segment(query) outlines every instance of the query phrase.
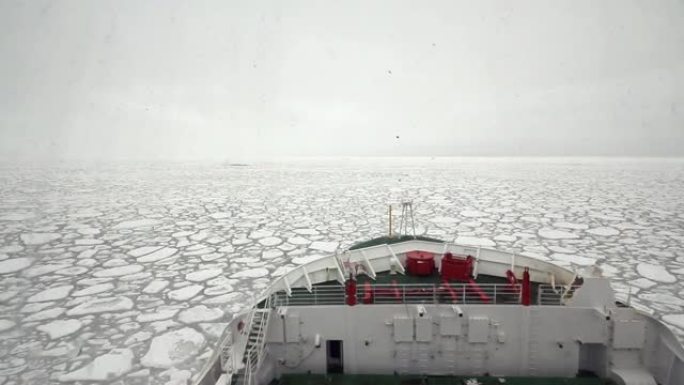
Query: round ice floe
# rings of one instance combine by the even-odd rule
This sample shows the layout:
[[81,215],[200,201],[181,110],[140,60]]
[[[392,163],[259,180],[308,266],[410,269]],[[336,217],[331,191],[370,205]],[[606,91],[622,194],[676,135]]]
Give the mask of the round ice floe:
[[219,319],[224,315],[223,311],[217,308],[210,308],[204,305],[199,305],[187,309],[182,311],[179,315],[178,319],[184,323],[189,323],[206,322],[213,321]]
[[520,253],[520,255],[528,257],[535,259],[547,261],[548,260],[550,260],[551,259],[544,254],[536,252],[526,251],[524,251]]
[[28,212],[16,212],[12,213],[5,213],[1,215],[0,216],[0,221],[21,221],[33,218],[35,217],[35,214]]
[[672,283],[676,282],[676,277],[671,274],[666,270],[664,266],[645,263],[639,263],[636,268],[638,273],[643,277],[648,278],[654,281],[666,283]]
[[86,235],[96,235],[100,233],[100,230],[96,228],[80,228],[76,230],[79,234]]
[[248,237],[252,239],[259,239],[263,238],[270,237],[273,235],[273,231],[267,230],[258,230],[251,232]]
[[439,225],[449,225],[457,223],[461,221],[457,218],[453,217],[447,217],[441,216],[439,217],[435,217],[428,220]]
[[145,341],[151,338],[153,334],[151,332],[145,331],[140,331],[130,336],[124,343],[124,345],[130,345],[136,343]]
[[24,250],[24,247],[20,245],[6,245],[8,246],[4,246],[0,247],[0,253],[16,253]]
[[171,247],[165,247],[156,250],[141,256],[137,257],[137,261],[141,263],[155,262],[172,256],[177,253],[178,249]]
[[115,277],[127,275],[137,273],[143,270],[145,268],[141,265],[128,265],[106,269],[100,270],[93,273],[93,276],[98,277]]
[[104,243],[104,241],[100,239],[86,238],[82,239],[77,239],[74,243],[77,245],[98,245]]
[[32,278],[47,274],[56,271],[67,268],[71,266],[67,264],[42,264],[40,265],[35,265],[23,271],[22,275],[26,277]]
[[220,275],[223,273],[223,270],[219,268],[215,268],[213,269],[207,269],[191,272],[186,275],[186,280],[194,282],[202,282]]
[[16,323],[10,320],[4,319],[0,319],[0,332],[2,332],[8,330],[12,328],[16,325]]
[[209,217],[213,218],[214,219],[224,219],[229,218],[232,216],[230,212],[217,212],[209,215]]
[[205,289],[204,289],[203,293],[207,295],[214,296],[228,293],[233,291],[234,290],[232,286],[227,284],[224,286],[211,286]]
[[180,310],[176,308],[166,307],[161,307],[152,312],[140,314],[136,317],[136,321],[142,323],[159,321],[172,318]]
[[229,261],[236,263],[243,263],[245,264],[256,263],[260,261],[260,259],[256,257],[243,257],[239,258],[232,259]]
[[95,358],[91,363],[74,371],[64,374],[59,377],[59,381],[65,382],[80,381],[109,381],[121,376],[131,370],[134,357],[133,352],[129,349],[113,349],[108,353]]
[[31,265],[32,261],[30,258],[26,258],[20,257],[22,258],[15,258],[7,259],[0,261],[0,274],[12,273],[23,269]]
[[294,245],[306,245],[310,243],[311,243],[311,241],[305,238],[298,236],[293,236],[295,237],[288,238],[287,242]]
[[656,282],[654,282],[648,279],[644,278],[640,278],[635,280],[631,280],[628,282],[630,285],[638,287],[638,288],[647,289],[656,285]]
[[454,241],[454,243],[474,246],[491,247],[495,246],[496,244],[495,242],[489,239],[469,236],[458,236]]
[[7,301],[10,299],[15,297],[19,292],[18,290],[8,290],[4,291],[0,291],[0,303]]
[[233,292],[213,297],[202,301],[204,304],[215,305],[224,305],[235,301],[239,298],[243,296],[243,294],[239,292]]
[[305,264],[318,259],[323,258],[323,256],[319,255],[308,255],[310,256],[305,256],[297,257],[292,259],[292,263],[300,265]]
[[564,231],[546,228],[538,230],[538,235],[544,238],[551,239],[575,239],[580,238],[576,234]]
[[61,234],[55,233],[25,233],[20,235],[22,242],[26,245],[39,245],[47,243],[61,238]]
[[569,222],[555,222],[552,226],[563,228],[579,230],[584,230],[588,229],[588,225],[584,224],[575,223]]
[[322,251],[331,253],[338,249],[339,243],[337,242],[332,242],[314,241],[309,247],[310,249]]
[[155,279],[146,286],[142,291],[147,294],[154,294],[158,293],[164,289],[165,287],[169,285],[169,281],[164,280],[160,279]]
[[113,290],[115,286],[109,282],[101,284],[90,286],[80,290],[73,292],[72,296],[76,297],[97,294]]
[[97,249],[87,249],[85,250],[84,250],[78,254],[77,259],[89,259],[96,255],[98,251]]
[[666,315],[662,317],[664,321],[682,329],[684,329],[684,314],[669,314],[671,315]]
[[596,259],[576,255],[557,253],[555,253],[550,256],[552,260],[560,261],[572,263],[577,265],[586,266],[594,265],[596,263]]
[[231,274],[231,278],[256,278],[266,276],[268,275],[268,270],[265,268],[254,268],[256,269],[244,270],[239,272],[232,275]]
[[82,323],[78,320],[72,319],[66,320],[56,320],[46,324],[37,326],[37,329],[42,332],[47,333],[51,339],[57,339],[62,337],[76,332],[82,327]]
[[110,297],[106,298],[93,298],[67,311],[67,315],[71,316],[107,312],[116,312],[133,308],[133,301],[126,297]]
[[63,285],[65,286],[60,286],[46,289],[28,298],[27,302],[40,302],[51,301],[61,299],[67,297],[73,288],[73,285]]
[[108,267],[106,268],[113,267],[117,267],[126,265],[129,263],[125,260],[120,258],[115,258],[107,260],[101,265],[104,267]]
[[513,242],[517,240],[517,237],[511,235],[501,234],[494,237],[494,241],[507,242]]
[[119,223],[112,228],[115,229],[131,229],[146,228],[151,227],[157,225],[161,223],[161,221],[154,219],[139,219],[135,220],[124,221]]
[[294,229],[293,232],[300,235],[318,235],[319,233],[317,230],[308,228],[300,228],[298,229]]
[[465,217],[483,217],[489,215],[486,213],[481,211],[475,210],[464,210],[459,214]]
[[200,285],[191,285],[175,290],[169,291],[167,295],[169,299],[177,301],[184,301],[189,299],[195,296],[200,292],[201,292],[204,287]]
[[137,258],[138,257],[149,254],[162,248],[162,246],[142,246],[144,247],[139,247],[131,250],[127,253],[130,255]]
[[684,299],[678,297],[674,295],[662,293],[643,293],[639,294],[639,298],[648,301],[665,304],[677,306],[684,306]]
[[609,227],[600,227],[596,228],[593,228],[585,231],[588,233],[601,236],[614,236],[620,234],[620,231],[616,229]]
[[61,269],[55,272],[55,274],[67,276],[75,276],[80,275],[90,270],[86,267],[80,266],[70,266],[72,267],[67,267],[63,269]]
[[185,328],[169,332],[154,338],[151,343],[148,352],[140,359],[143,366],[158,368],[168,368],[187,360],[198,353],[204,344],[205,339],[202,334],[191,328]]
[[276,249],[269,249],[262,252],[262,258],[268,260],[277,258],[283,255],[284,254],[282,250]]
[[40,321],[44,320],[51,319],[61,316],[65,312],[65,308],[52,308],[50,309],[43,310],[26,317],[23,321],[26,322]]
[[263,245],[266,246],[274,246],[278,245],[283,242],[280,238],[274,237],[266,237],[264,238],[260,238],[258,242]]

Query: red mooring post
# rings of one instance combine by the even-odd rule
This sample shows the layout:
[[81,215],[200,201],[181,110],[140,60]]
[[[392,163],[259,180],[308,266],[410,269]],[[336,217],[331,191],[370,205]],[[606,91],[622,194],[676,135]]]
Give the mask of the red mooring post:
[[357,290],[357,283],[355,278],[353,278],[350,274],[350,278],[346,281],[345,285],[346,285],[345,289],[346,299],[346,304],[350,306],[354,306],[356,304],[357,300],[356,296]]
[[531,302],[531,291],[529,269],[530,268],[526,267],[524,269],[522,287],[522,305],[527,306],[529,306]]

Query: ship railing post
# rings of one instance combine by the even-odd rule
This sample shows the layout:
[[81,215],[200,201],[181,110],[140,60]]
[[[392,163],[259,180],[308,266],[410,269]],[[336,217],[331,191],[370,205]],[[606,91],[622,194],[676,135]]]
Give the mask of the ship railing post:
[[433,291],[433,303],[436,304],[438,303],[437,298],[437,288],[435,284],[432,285]]
[[542,305],[543,294],[542,296],[542,294],[544,289],[544,285],[540,285],[538,286],[537,299],[537,305]]
[[462,291],[463,299],[463,303],[466,304],[466,289],[465,285],[462,285]]
[[495,284],[493,286],[493,292],[494,304],[497,304],[497,286],[499,285]]

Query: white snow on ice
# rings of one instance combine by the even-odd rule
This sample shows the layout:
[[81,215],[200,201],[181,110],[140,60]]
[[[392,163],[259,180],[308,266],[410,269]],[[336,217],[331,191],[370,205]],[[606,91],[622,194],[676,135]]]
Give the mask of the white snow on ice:
[[661,265],[655,265],[643,262],[638,264],[636,268],[638,273],[642,276],[646,278],[650,279],[654,281],[666,283],[673,283],[677,281],[676,277],[669,273],[665,267]]
[[570,232],[552,229],[547,228],[543,228],[538,231],[539,236],[543,238],[552,239],[576,239],[580,237],[575,234]]
[[153,339],[146,354],[142,357],[140,361],[143,366],[158,368],[169,368],[190,358],[198,353],[205,341],[205,337],[194,329],[187,327],[182,329],[172,331],[153,338]]
[[103,381],[116,379],[131,370],[134,357],[133,351],[129,349],[113,349],[108,353],[97,357],[91,362],[85,366],[76,370],[60,376],[58,380],[64,382],[79,381]]
[[51,339],[57,339],[74,333],[80,329],[83,325],[79,320],[71,319],[65,320],[56,320],[49,323],[37,326],[37,329],[43,332],[48,334]]
[[7,259],[0,261],[0,274],[4,274],[11,273],[24,269],[31,265],[33,259],[21,257],[17,258]]

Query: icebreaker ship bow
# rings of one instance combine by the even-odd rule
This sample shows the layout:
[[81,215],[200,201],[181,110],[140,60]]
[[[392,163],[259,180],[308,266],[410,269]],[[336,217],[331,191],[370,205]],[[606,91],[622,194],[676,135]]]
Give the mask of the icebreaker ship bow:
[[403,205],[402,232],[362,242],[343,252],[301,265],[278,278],[256,301],[252,308],[234,318],[221,339],[219,349],[199,377],[197,384],[331,384],[380,382],[390,384],[421,383],[444,383],[571,384],[684,385],[684,350],[671,331],[656,319],[617,300],[608,279],[598,276],[579,276],[573,271],[546,261],[504,251],[451,243],[407,233],[408,220],[412,218],[411,204]]

